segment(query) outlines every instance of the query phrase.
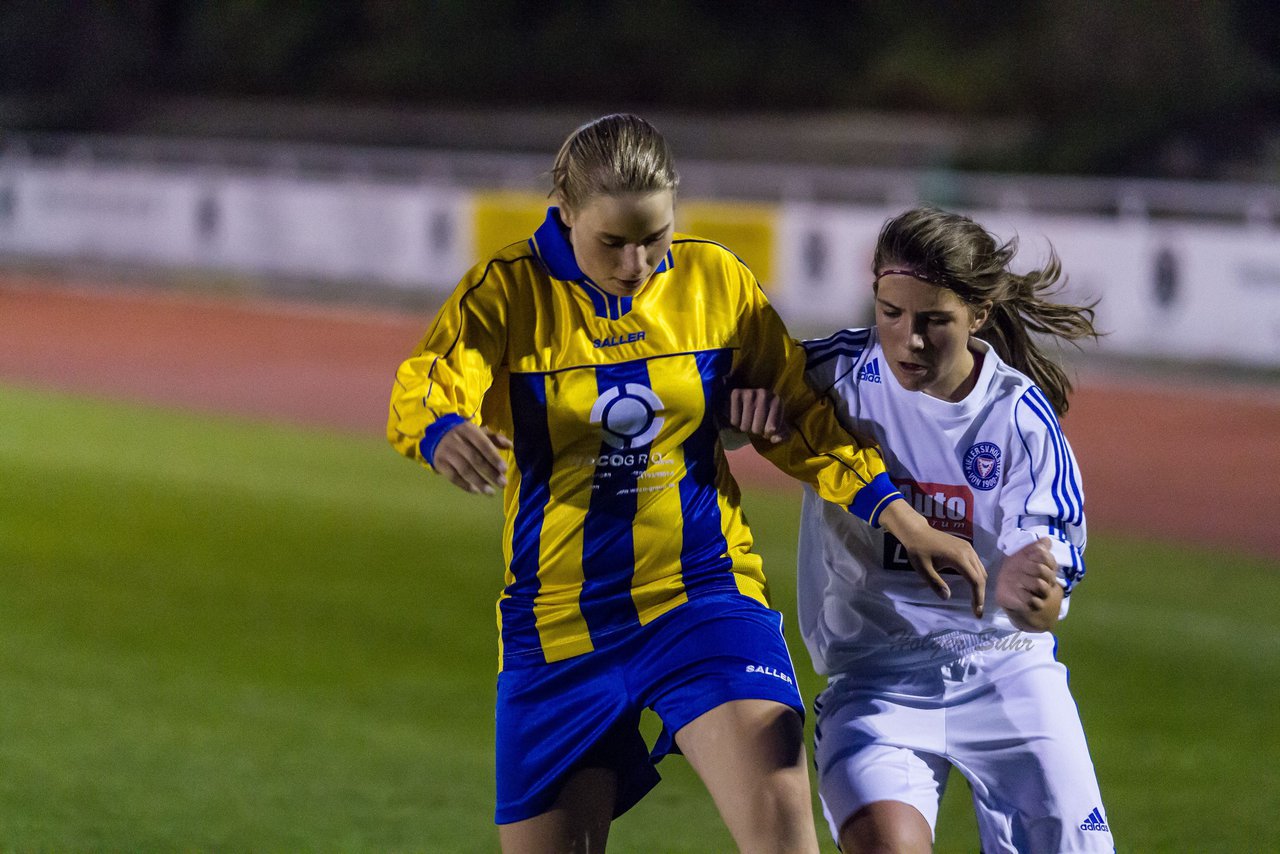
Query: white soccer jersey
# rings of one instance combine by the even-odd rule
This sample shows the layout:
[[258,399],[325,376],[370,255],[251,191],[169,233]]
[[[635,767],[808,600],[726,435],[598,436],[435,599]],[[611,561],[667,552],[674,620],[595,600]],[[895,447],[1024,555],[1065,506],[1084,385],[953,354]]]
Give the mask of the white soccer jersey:
[[970,540],[988,572],[987,603],[983,619],[973,617],[968,583],[955,574],[944,575],[954,590],[950,601],[942,601],[911,568],[897,539],[805,490],[799,548],[798,613],[802,634],[819,673],[878,673],[955,660],[974,650],[1052,644],[1051,634],[1021,634],[993,600],[996,578],[1003,558],[1045,535],[1051,538],[1061,583],[1068,594],[1084,573],[1085,522],[1078,466],[1047,397],[1030,379],[1004,363],[984,341],[972,342],[984,354],[977,384],[963,401],[953,403],[902,388],[893,377],[873,329],[846,329],[827,338],[806,342],[809,382],[831,398],[846,428],[879,441],[891,478],[909,502],[939,530]]

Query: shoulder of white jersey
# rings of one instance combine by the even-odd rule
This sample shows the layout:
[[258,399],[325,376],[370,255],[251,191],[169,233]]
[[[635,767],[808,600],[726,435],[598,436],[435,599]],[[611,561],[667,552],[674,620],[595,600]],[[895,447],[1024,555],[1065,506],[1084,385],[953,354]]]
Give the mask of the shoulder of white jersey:
[[1005,405],[1016,404],[1023,394],[1035,387],[1034,382],[1023,373],[1002,360],[991,347],[983,358],[994,360],[995,364],[990,382],[985,395],[989,401],[1004,401]]
[[813,386],[822,390],[832,386],[848,373],[874,343],[874,330],[869,328],[848,328],[822,338],[801,341],[806,353],[806,374]]
[[874,331],[870,328],[848,328],[822,338],[808,339],[801,342],[806,352],[806,369],[812,370],[827,362],[840,358],[855,360],[871,345]]

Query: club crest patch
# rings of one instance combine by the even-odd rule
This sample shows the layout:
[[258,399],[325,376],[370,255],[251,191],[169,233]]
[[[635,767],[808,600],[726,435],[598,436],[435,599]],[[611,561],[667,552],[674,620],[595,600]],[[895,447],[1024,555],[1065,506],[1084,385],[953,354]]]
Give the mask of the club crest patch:
[[1001,464],[1001,451],[998,445],[988,442],[980,442],[971,446],[963,458],[963,469],[968,482],[977,490],[992,490],[999,483]]

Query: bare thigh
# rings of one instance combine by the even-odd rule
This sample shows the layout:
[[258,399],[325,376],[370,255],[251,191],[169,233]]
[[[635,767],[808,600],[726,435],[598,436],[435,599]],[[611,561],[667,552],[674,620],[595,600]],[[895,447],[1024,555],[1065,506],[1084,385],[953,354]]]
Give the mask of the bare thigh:
[[584,768],[571,775],[550,810],[532,818],[499,826],[499,836],[503,854],[596,854],[605,850],[616,797],[617,775],[613,771],[600,768]]
[[802,720],[794,709],[774,701],[749,699],[726,702],[701,715],[675,734],[676,742],[706,786],[741,852],[818,852]]

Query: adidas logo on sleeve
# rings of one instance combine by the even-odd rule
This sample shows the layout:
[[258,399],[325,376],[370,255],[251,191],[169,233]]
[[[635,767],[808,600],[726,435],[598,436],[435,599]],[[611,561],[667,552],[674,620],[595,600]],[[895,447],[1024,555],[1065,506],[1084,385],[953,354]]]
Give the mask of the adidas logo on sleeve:
[[878,358],[873,358],[870,362],[862,366],[857,377],[857,383],[868,382],[878,384],[882,382],[881,373]]
[[1099,808],[1095,807],[1089,815],[1079,826],[1081,830],[1088,831],[1102,831],[1109,832],[1109,827],[1102,815]]

